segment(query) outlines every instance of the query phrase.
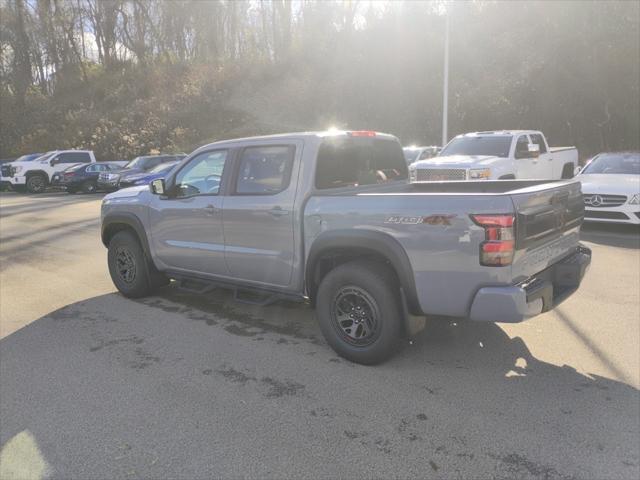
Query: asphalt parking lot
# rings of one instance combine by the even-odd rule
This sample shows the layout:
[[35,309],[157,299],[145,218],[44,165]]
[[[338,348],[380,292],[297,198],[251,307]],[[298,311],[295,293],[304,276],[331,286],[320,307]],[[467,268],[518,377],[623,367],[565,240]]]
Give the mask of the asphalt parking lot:
[[580,291],[555,310],[519,325],[476,324],[433,322],[402,353],[382,366],[366,367],[339,360],[323,340],[309,307],[285,303],[263,308],[234,303],[225,290],[203,297],[181,293],[171,285],[153,297],[133,302],[116,293],[107,273],[106,252],[99,239],[100,195],[46,194],[38,197],[3,192],[0,203],[0,473],[64,479],[151,478],[448,478],[635,479],[640,477],[640,241],[638,229],[588,227],[582,238],[593,250],[593,264]]

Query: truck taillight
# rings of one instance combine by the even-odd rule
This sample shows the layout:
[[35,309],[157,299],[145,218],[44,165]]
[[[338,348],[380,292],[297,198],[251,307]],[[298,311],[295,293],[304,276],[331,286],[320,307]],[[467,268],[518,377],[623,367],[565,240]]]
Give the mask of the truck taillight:
[[349,136],[354,137],[375,137],[377,132],[373,131],[350,131],[348,132],[347,132]]
[[515,249],[514,224],[514,215],[492,215],[471,215],[471,219],[478,225],[484,228],[485,232],[485,241],[480,244],[480,264],[486,266],[506,266],[512,263]]

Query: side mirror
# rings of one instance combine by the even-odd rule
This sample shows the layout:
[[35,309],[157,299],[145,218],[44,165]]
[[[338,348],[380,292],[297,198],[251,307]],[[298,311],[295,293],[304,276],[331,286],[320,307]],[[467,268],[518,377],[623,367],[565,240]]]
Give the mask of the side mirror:
[[50,166],[54,166],[60,163],[60,158],[56,157],[52,159],[51,158],[50,163],[49,161]]
[[583,167],[577,166],[576,166],[574,170],[574,176],[576,176],[581,172],[582,168]]
[[150,184],[150,189],[152,194],[159,195],[165,195],[165,184],[164,179],[155,179],[157,180],[153,180]]
[[540,148],[539,144],[528,144],[528,151],[530,158],[538,158],[540,154]]

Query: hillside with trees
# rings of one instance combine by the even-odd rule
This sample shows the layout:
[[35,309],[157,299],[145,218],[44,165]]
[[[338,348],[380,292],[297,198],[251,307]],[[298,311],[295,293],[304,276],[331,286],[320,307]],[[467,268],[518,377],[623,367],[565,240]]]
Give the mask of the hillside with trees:
[[59,148],[91,148],[104,160],[126,159],[153,151],[188,152],[202,144],[218,139],[277,132],[328,128],[374,129],[395,134],[405,143],[440,144],[445,14],[450,16],[451,40],[449,135],[476,130],[527,128],[544,130],[554,145],[577,145],[583,157],[601,150],[639,149],[640,138],[640,1],[535,1],[501,2],[482,0],[472,2],[256,0],[0,0],[0,157]]

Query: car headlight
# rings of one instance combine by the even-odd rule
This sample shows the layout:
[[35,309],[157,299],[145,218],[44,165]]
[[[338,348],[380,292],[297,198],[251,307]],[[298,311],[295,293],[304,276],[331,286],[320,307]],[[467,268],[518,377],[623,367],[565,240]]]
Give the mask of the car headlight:
[[475,180],[486,180],[490,178],[491,174],[491,173],[490,169],[470,169],[469,172],[469,178]]
[[19,173],[24,168],[21,166],[12,166],[12,171],[13,171],[15,175],[15,173]]
[[628,203],[632,205],[639,205],[640,203],[640,193],[632,196]]

